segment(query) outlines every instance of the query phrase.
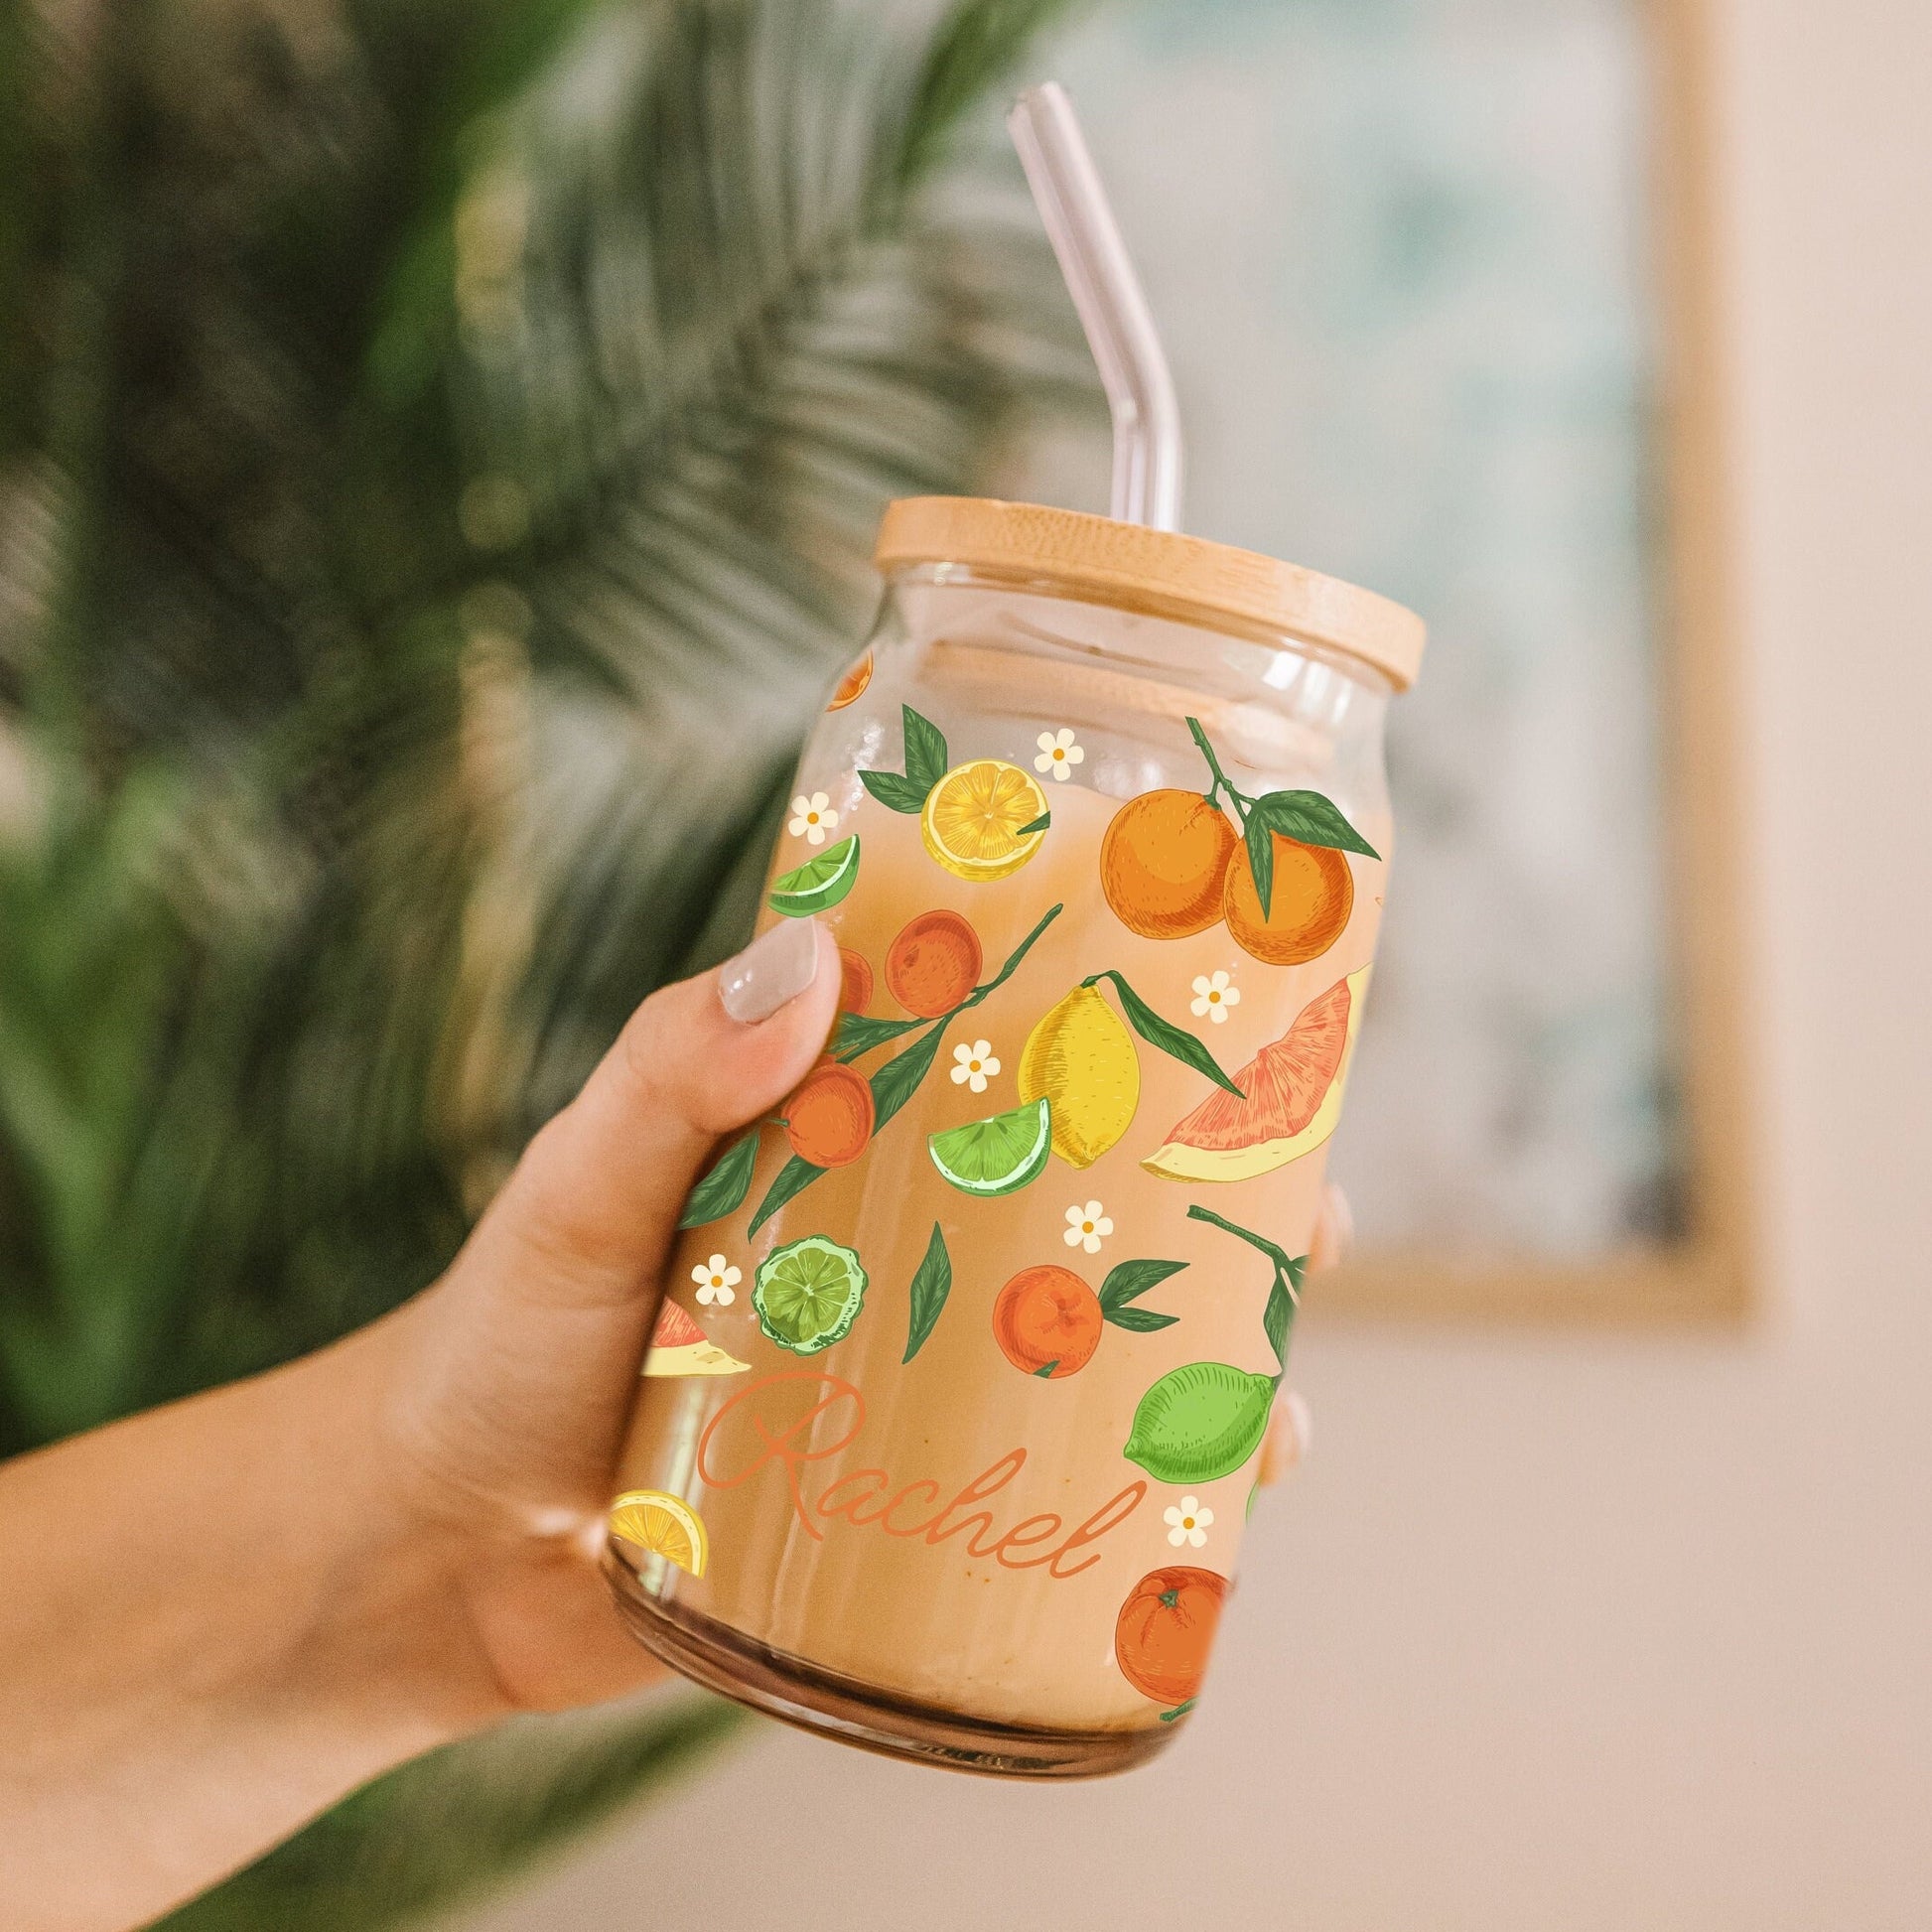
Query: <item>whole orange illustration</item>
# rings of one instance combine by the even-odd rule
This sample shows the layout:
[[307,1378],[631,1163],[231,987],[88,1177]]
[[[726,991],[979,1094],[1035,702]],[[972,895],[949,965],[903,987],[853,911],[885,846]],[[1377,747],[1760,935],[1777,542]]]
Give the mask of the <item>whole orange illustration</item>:
[[888,989],[907,1012],[921,1018],[935,1018],[952,1010],[975,988],[982,965],[982,946],[974,927],[961,913],[945,908],[936,908],[911,918],[894,939],[886,956],[884,971]]
[[1272,834],[1274,866],[1270,906],[1264,918],[1245,847],[1236,855],[1226,874],[1223,910],[1231,936],[1250,954],[1272,965],[1294,965],[1314,959],[1327,951],[1347,925],[1353,902],[1353,878],[1346,855],[1337,849],[1306,845],[1278,833]]
[[1223,916],[1224,884],[1238,836],[1225,814],[1198,792],[1169,788],[1147,792],[1123,805],[1111,821],[1101,845],[1100,874],[1104,895],[1117,916],[1136,933],[1156,939],[1181,938],[1206,930]]
[[1098,1296],[1079,1276],[1065,1268],[1049,1264],[1028,1268],[1015,1275],[1000,1292],[993,1309],[992,1323],[996,1341],[1009,1361],[1026,1373],[1047,1379],[1063,1379],[1085,1366],[1101,1340],[1103,1317]]
[[836,1168],[851,1164],[863,1154],[873,1134],[876,1115],[874,1098],[869,1082],[852,1068],[829,1061],[820,1062],[794,1092],[785,1107],[786,1135],[794,1154],[820,1168]]
[[1137,1689],[1166,1707],[1183,1704],[1198,1695],[1229,1582],[1224,1576],[1197,1568],[1176,1567],[1155,1570],[1141,1579],[1125,1600],[1116,1623],[1115,1654],[1120,1670]]

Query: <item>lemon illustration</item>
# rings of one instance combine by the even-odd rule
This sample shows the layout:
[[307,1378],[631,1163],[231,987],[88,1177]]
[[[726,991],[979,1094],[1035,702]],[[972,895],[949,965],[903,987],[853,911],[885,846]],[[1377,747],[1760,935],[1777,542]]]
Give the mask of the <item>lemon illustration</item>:
[[696,1577],[703,1577],[708,1561],[708,1536],[702,1520],[684,1499],[664,1491],[638,1490],[620,1495],[611,1506],[608,1519],[611,1536],[636,1548],[664,1558]]
[[1134,1118],[1141,1088],[1137,1051],[1127,1028],[1095,987],[1075,987],[1035,1025],[1025,1045],[1018,1072],[1019,1090],[1024,1100],[1045,1099],[1051,1104],[1052,1152],[1075,1169],[1086,1168],[1120,1141]]
[[981,759],[949,770],[930,791],[921,814],[922,839],[930,856],[949,872],[966,881],[989,882],[1009,876],[1031,860],[1046,836],[1043,829],[1027,829],[1048,812],[1044,792],[1030,774],[1003,760]]

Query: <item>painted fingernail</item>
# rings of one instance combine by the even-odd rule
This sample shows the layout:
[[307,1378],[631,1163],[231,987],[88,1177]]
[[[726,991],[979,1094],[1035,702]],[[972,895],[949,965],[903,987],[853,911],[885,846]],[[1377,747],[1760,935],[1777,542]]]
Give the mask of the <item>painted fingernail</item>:
[[728,1017],[742,1024],[756,1024],[768,1018],[814,983],[819,961],[818,925],[814,918],[784,918],[719,969],[719,997]]

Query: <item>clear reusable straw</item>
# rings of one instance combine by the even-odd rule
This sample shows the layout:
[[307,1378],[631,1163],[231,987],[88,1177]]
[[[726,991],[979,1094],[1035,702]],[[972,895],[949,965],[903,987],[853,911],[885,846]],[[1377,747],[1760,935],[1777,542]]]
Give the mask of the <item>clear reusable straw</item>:
[[1182,481],[1181,429],[1172,377],[1145,294],[1125,245],[1069,97],[1060,85],[1050,81],[1022,93],[1007,122],[1107,393],[1114,432],[1111,515],[1118,519],[1169,531],[1179,527]]

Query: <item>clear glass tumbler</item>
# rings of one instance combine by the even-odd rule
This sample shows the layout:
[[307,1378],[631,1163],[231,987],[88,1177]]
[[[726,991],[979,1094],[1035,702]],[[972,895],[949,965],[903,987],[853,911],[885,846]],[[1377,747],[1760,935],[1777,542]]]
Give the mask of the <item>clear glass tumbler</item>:
[[1233,1576],[1369,977],[1392,836],[1381,750],[1386,703],[1417,669],[1422,623],[1376,595],[1254,554],[1087,515],[974,499],[911,499],[888,511],[877,552],[888,586],[876,632],[809,740],[772,868],[763,921],[817,914],[844,952],[843,1014],[825,1056],[774,1118],[723,1147],[689,1203],[611,1513],[607,1571],[634,1633],[687,1676],[772,1714],[873,1748],[993,1773],[1072,1776],[1125,1768],[1163,1747],[1194,1702]]

